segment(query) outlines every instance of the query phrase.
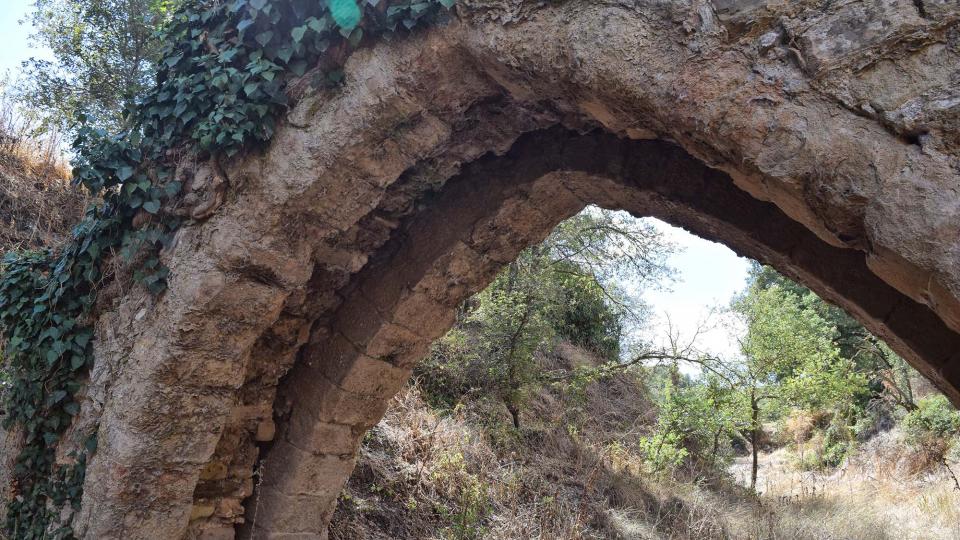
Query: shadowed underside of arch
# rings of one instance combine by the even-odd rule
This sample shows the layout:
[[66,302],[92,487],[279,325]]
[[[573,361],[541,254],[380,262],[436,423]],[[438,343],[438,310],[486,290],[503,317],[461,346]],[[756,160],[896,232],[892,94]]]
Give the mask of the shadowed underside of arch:
[[[489,156],[471,164],[439,194],[423,201],[424,209],[404,224],[342,292],[343,302],[325,331],[311,338],[281,386],[280,398],[287,403],[280,432],[264,458],[262,484],[246,509],[250,517],[244,536],[266,538],[273,534],[317,534],[325,529],[340,491],[353,468],[355,454],[365,430],[375,424],[432,341],[452,326],[458,304],[486,286],[500,268],[514,259],[522,249],[543,239],[557,224],[590,204],[658,218],[729,246],[740,254],[774,266],[853,314],[915,365],[959,365],[960,336],[951,330],[927,307],[916,303],[880,280],[866,266],[863,254],[830,246],[769,203],[758,201],[736,187],[726,174],[710,169],[674,145],[665,142],[624,140],[600,131],[580,135],[560,128],[523,136],[505,156]],[[923,373],[942,389],[960,387],[960,371],[927,370]]]
[[[958,9],[941,2],[890,1],[834,3],[796,2],[773,8],[761,2],[642,2],[462,0],[456,21],[407,38],[358,50],[348,61],[343,88],[308,90],[308,83],[291,86],[295,105],[268,148],[224,164],[230,187],[210,218],[183,226],[161,258],[171,271],[167,293],[157,299],[141,291],[104,291],[95,344],[96,360],[80,414],[64,446],[96,427],[100,446],[89,463],[76,532],[89,539],[233,538],[321,538],[362,437],[430,344],[453,323],[453,309],[519,253],[589,203],[660,218],[778,268],[845,309],[886,341],[954,400],[960,403],[960,139]],[[185,162],[177,173],[204,204],[216,176],[210,167]]]

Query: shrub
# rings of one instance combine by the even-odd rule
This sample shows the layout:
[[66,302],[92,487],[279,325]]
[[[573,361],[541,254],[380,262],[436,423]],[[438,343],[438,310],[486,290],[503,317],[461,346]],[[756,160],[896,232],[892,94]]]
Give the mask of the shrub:
[[903,419],[902,426],[910,441],[915,442],[921,442],[931,438],[948,438],[960,433],[960,413],[951,405],[944,395],[927,396],[920,400],[916,409],[908,413]]
[[644,460],[644,464],[649,472],[658,473],[672,470],[680,466],[690,453],[682,445],[682,438],[677,432],[661,432],[639,439],[639,451]]

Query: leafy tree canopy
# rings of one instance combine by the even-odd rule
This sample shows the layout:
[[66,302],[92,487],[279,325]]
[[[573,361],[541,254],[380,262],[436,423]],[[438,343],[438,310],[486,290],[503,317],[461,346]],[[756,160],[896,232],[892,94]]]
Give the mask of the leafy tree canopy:
[[135,99],[152,86],[159,59],[160,45],[157,31],[168,21],[179,0],[34,0],[34,10],[27,20],[36,29],[33,39],[36,44],[52,51],[53,60],[32,58],[24,63],[24,73],[18,89],[20,99],[25,106],[43,115],[47,127],[72,127],[76,125],[82,112],[95,118],[110,131],[118,131],[123,124],[125,112],[133,107]]

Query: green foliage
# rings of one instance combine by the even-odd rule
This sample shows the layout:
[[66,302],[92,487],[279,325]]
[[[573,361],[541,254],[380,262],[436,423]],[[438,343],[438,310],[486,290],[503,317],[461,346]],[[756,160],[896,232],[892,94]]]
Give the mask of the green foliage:
[[[557,275],[558,285],[564,292],[564,300],[554,314],[552,325],[556,332],[573,343],[595,352],[602,358],[616,361],[620,356],[624,313],[607,299],[601,283],[593,275],[584,275],[574,270]],[[558,268],[573,266],[558,264]]]
[[850,433],[850,429],[845,422],[831,422],[831,424],[824,434],[823,441],[823,447],[819,466],[822,468],[834,468],[840,466],[853,448],[852,438]]
[[134,125],[142,129],[144,138],[168,147],[187,139],[202,151],[233,155],[247,143],[268,141],[287,104],[286,83],[290,78],[312,72],[312,83],[318,87],[337,85],[343,77],[339,65],[345,51],[360,44],[365,39],[434,22],[452,2],[438,0],[363,2],[363,11],[354,0],[319,2],[312,0],[271,1],[265,0],[237,0],[210,3],[193,0],[174,16],[164,35],[157,89],[143,100]]
[[850,385],[858,382],[848,364],[842,361],[833,340],[837,330],[816,312],[803,306],[795,296],[775,285],[768,288],[753,288],[735,304],[735,308],[742,316],[748,328],[741,347],[746,360],[744,375],[756,387],[769,387],[771,391],[763,392],[763,396],[787,398],[798,406],[813,406],[825,401],[838,399],[850,391]]
[[794,298],[802,309],[813,311],[836,330],[831,336],[840,356],[867,380],[867,385],[860,388],[854,397],[857,406],[865,411],[872,400],[888,399],[906,408],[913,408],[913,393],[911,379],[916,373],[884,343],[870,333],[858,322],[840,308],[827,303],[806,288],[781,275],[771,268],[755,264],[751,272],[751,279],[756,289],[768,289],[775,286]]
[[[74,181],[100,198],[73,232],[73,241],[57,254],[51,252],[14,254],[5,259],[0,286],[0,318],[6,343],[5,357],[12,380],[7,396],[7,425],[23,427],[27,444],[17,460],[17,496],[9,505],[6,527],[14,538],[72,537],[69,523],[56,530],[62,505],[79,505],[87,453],[95,449],[94,433],[73,465],[58,467],[54,461],[55,446],[79,409],[75,396],[92,361],[90,318],[100,284],[111,277],[104,272],[108,260],[117,252],[138,263],[134,276],[155,294],[165,290],[167,273],[156,254],[181,223],[162,208],[181,191],[167,157],[175,150],[193,150],[208,156],[232,155],[247,145],[267,141],[286,107],[285,86],[290,79],[323,62],[313,82],[320,85],[342,77],[336,74],[345,52],[365,38],[434,21],[451,2],[445,0],[365,2],[361,19],[343,2],[336,2],[336,18],[326,2],[307,1],[235,0],[224,2],[189,0],[176,12],[158,39],[162,45],[156,85],[128,114],[126,131],[114,136],[88,123],[85,115],[79,114],[74,147]],[[148,5],[165,14],[170,3],[156,1]],[[79,13],[93,5],[110,7],[111,3],[83,3]],[[104,106],[90,102],[91,109],[102,114]],[[54,1],[39,0],[38,6],[54,6]]]
[[[732,310],[745,329],[739,358],[717,358],[702,356],[692,360],[703,369],[703,374],[688,388],[675,384],[676,377],[667,383],[674,388],[658,401],[661,417],[654,435],[667,443],[678,444],[686,451],[682,464],[696,465],[700,470],[717,472],[723,469],[725,448],[746,436],[754,453],[762,443],[763,421],[783,418],[793,409],[828,409],[834,418],[843,420],[822,438],[817,464],[836,464],[844,458],[852,440],[852,431],[847,427],[853,412],[857,410],[857,397],[865,393],[867,378],[853,359],[843,356],[832,315],[812,293],[777,274],[758,267],[748,288],[733,304]],[[652,465],[661,466],[654,458]]]
[[840,414],[833,414],[826,428],[812,437],[810,441],[799,443],[797,450],[797,467],[803,470],[821,470],[839,467],[855,447],[854,432],[847,418]]
[[[74,233],[75,240],[58,256],[42,252],[19,254],[11,253],[4,259],[4,273],[0,283],[0,320],[6,340],[4,355],[12,381],[6,395],[8,413],[4,426],[20,425],[25,433],[25,446],[18,458],[16,468],[18,495],[8,506],[7,527],[16,538],[37,538],[69,536],[69,528],[52,532],[48,530],[48,524],[57,522],[58,508],[66,504],[77,507],[85,468],[85,453],[75,457],[76,465],[57,468],[54,462],[54,450],[62,435],[80,409],[75,397],[83,376],[92,364],[92,330],[86,321],[96,297],[96,287],[103,276],[101,255],[113,246],[115,220],[96,220],[88,218]],[[94,215],[101,209],[92,209]]]
[[646,467],[652,472],[671,472],[684,465],[694,473],[712,475],[725,469],[732,455],[730,443],[743,423],[742,403],[732,389],[711,377],[698,382],[683,381],[675,371],[659,392],[657,423],[651,434],[640,438],[640,446]]
[[948,438],[960,434],[960,413],[953,407],[944,395],[933,395],[919,400],[916,409],[905,415],[901,424],[909,439],[915,441],[921,441],[929,437]]
[[613,277],[634,279],[640,283],[653,282],[669,273],[663,262],[669,248],[652,227],[617,213],[590,208],[559,225],[543,243],[523,251],[515,262],[502,271],[487,289],[468,301],[457,326],[435,345],[431,358],[419,366],[428,399],[435,405],[451,408],[465,396],[476,392],[495,397],[504,404],[519,425],[519,411],[532,389],[546,382],[548,378],[533,355],[538,349],[550,347],[555,338],[563,338],[593,351],[610,365],[575,369],[564,382],[581,387],[619,364],[625,319],[637,316],[637,306],[630,305],[611,283]]
[[538,296],[532,282],[520,284],[517,276],[512,275],[509,268],[494,284],[479,295],[479,307],[467,318],[467,324],[475,324],[479,327],[478,338],[479,353],[486,365],[486,378],[495,394],[513,411],[525,401],[528,387],[535,379],[537,374],[534,353],[539,346],[549,341],[552,331],[548,320],[550,307],[543,296]]
[[[837,342],[838,333],[835,326],[817,310],[811,307],[812,295],[799,295],[796,284],[756,279],[744,295],[735,302],[733,308],[746,324],[746,334],[740,343],[745,362],[737,372],[736,379],[750,405],[749,427],[752,441],[752,452],[756,455],[763,414],[769,417],[783,416],[792,408],[814,409],[831,408],[836,418],[845,417],[854,405],[855,397],[864,391],[867,381],[851,359],[843,356]],[[844,423],[841,433],[828,434],[818,458],[824,463],[838,464],[847,451],[851,433]]]
[[638,452],[643,458],[648,471],[654,474],[665,471],[671,471],[679,467],[689,455],[689,451],[683,446],[683,436],[675,431],[659,429],[650,435],[641,437],[638,442]]
[[[822,364],[821,376],[809,377],[791,389],[796,397],[790,404],[801,407],[819,406],[830,412],[834,420],[815,438],[813,448],[803,454],[802,466],[806,468],[821,468],[838,466],[854,446],[854,439],[869,437],[892,424],[896,406],[908,412],[905,426],[911,439],[923,444],[949,436],[933,428],[936,407],[928,401],[920,408],[914,401],[913,380],[919,376],[907,363],[840,308],[828,304],[807,289],[791,281],[770,268],[756,265],[751,272],[752,287],[750,292],[779,290],[783,298],[785,311],[797,313],[813,312],[825,325],[833,327],[830,338],[836,351],[836,359]],[[946,421],[949,415],[944,413],[939,419]]]
[[488,493],[488,485],[477,475],[468,470],[468,462],[462,451],[443,450],[438,459],[437,467],[431,473],[431,480],[445,486],[455,498],[455,504],[435,503],[434,510],[444,521],[451,524],[442,530],[443,538],[459,540],[472,540],[486,537],[489,532],[483,521],[492,510]]
[[159,57],[159,45],[157,31],[169,17],[175,3],[171,0],[34,0],[34,10],[29,20],[36,31],[32,39],[52,52],[53,60],[30,59],[24,66],[24,76],[19,85],[19,99],[28,110],[40,112],[48,126],[75,126],[81,111],[96,115],[105,124],[116,130],[122,126],[124,109],[134,104],[134,99],[148,90],[152,83]]

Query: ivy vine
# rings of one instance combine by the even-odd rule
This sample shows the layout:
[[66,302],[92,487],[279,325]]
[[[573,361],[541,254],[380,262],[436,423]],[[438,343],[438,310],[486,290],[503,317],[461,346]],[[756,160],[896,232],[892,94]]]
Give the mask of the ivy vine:
[[73,179],[97,198],[63,250],[10,253],[4,258],[0,286],[0,320],[10,384],[7,390],[5,428],[20,427],[26,441],[15,467],[15,496],[8,506],[6,529],[16,539],[73,538],[70,510],[78,510],[88,454],[96,451],[96,433],[83,434],[86,442],[59,464],[55,449],[81,408],[77,395],[93,362],[92,338],[97,294],[103,283],[114,278],[109,262],[118,256],[136,267],[134,277],[156,295],[165,291],[168,272],[159,261],[159,253],[183,220],[167,210],[177,199],[182,187],[174,176],[173,156],[182,151],[213,159],[228,158],[249,147],[269,141],[288,107],[287,86],[291,79],[311,73],[310,83],[316,86],[338,86],[344,77],[340,68],[348,52],[369,40],[380,39],[437,22],[456,0],[186,0],[162,33],[163,51],[155,88],[127,113],[128,131],[112,136],[85,119],[74,143]]

